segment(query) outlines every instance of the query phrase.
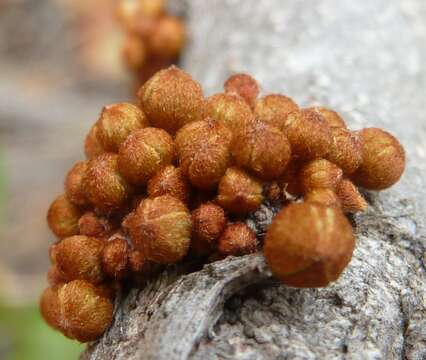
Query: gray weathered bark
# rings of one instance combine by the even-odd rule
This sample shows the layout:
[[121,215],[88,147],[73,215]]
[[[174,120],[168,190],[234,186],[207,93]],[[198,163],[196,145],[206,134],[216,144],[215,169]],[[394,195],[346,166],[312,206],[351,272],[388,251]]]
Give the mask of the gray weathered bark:
[[[426,118],[423,111],[426,92],[426,71],[422,67],[426,62],[426,4],[421,0],[373,0],[366,2],[347,0],[227,0],[193,1],[188,3],[188,17],[192,39],[183,66],[203,83],[208,92],[219,91],[222,82],[231,71],[246,71],[253,74],[267,90],[287,93],[302,105],[320,103],[340,110],[352,128],[375,125],[388,129],[401,139],[407,149],[408,167],[402,182],[389,191],[367,194],[371,206],[367,213],[356,218],[357,247],[352,262],[337,283],[325,289],[305,290],[286,288],[272,279],[260,254],[208,264],[200,271],[184,276],[177,267],[167,270],[142,290],[135,289],[124,299],[119,299],[114,324],[101,340],[91,345],[83,355],[85,359],[334,359],[426,359],[426,277],[425,272],[426,144]],[[264,207],[251,224],[264,225],[271,216]]]

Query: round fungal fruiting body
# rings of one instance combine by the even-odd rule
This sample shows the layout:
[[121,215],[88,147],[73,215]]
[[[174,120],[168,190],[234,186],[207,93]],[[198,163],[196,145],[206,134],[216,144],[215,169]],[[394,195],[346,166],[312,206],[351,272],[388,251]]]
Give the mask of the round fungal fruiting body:
[[127,36],[124,42],[122,50],[122,56],[126,65],[130,70],[135,71],[140,71],[146,63],[147,59],[147,51],[145,43],[142,37],[136,34],[131,33]]
[[110,153],[105,153],[89,161],[88,166],[82,181],[86,197],[94,206],[102,211],[108,212],[119,209],[129,197],[130,187],[118,171],[118,155]]
[[97,136],[102,146],[106,151],[113,152],[117,152],[120,146],[130,134],[139,129],[148,126],[148,122],[145,115],[137,106],[127,103],[119,103],[104,107],[98,121],[98,129]]
[[255,112],[256,118],[264,122],[274,126],[281,130],[283,130],[287,117],[290,113],[299,110],[298,105],[291,99],[283,95],[276,94],[272,94],[264,97],[258,100],[255,107]]
[[210,118],[226,126],[230,130],[231,130],[234,137],[238,136],[246,128],[248,124],[254,120],[254,115],[248,104],[238,95],[226,93],[227,94],[219,93],[207,98],[205,104],[205,112],[204,116],[206,119]]
[[41,298],[40,305],[40,312],[47,323],[54,328],[60,331],[67,337],[83,342],[93,341],[100,337],[111,324],[113,315],[113,303],[105,296],[102,291],[93,285],[83,280],[76,280],[66,284],[62,284],[51,287],[45,290]]
[[63,273],[60,271],[59,270],[56,265],[52,265],[48,271],[47,276],[48,283],[52,286],[67,282],[67,280]]
[[232,167],[227,169],[219,184],[217,201],[225,209],[235,214],[246,214],[254,211],[262,205],[263,199],[262,190],[263,190],[261,182],[249,175],[245,172],[235,167]]
[[73,203],[78,206],[82,206],[87,205],[87,200],[85,196],[84,191],[82,184],[82,180],[86,170],[88,166],[88,161],[80,161],[75,164],[67,174],[64,185],[66,194],[69,200]]
[[288,115],[283,130],[290,142],[293,155],[304,161],[320,158],[325,156],[329,150],[332,139],[331,134],[331,129],[319,113],[308,110],[294,111]]
[[167,69],[157,72],[152,78],[148,80],[140,90],[138,96],[141,104],[152,126],[164,129],[171,134],[175,134],[181,127],[190,122],[198,120],[201,116],[204,99],[201,86],[196,82],[186,73],[174,66],[172,66]]
[[212,121],[199,121],[187,125],[180,130],[176,137],[176,145],[179,159],[180,167],[183,173],[193,185],[204,190],[208,190],[214,188],[218,183],[230,164],[231,158],[230,148],[232,139],[232,132],[222,124]]
[[78,221],[81,215],[79,208],[70,201],[66,195],[59,195],[53,202],[50,206],[47,215],[47,221],[50,229],[57,237],[62,238],[78,234]]
[[311,161],[302,167],[299,174],[300,181],[302,185],[303,190],[305,193],[312,189],[325,188],[334,190],[339,182],[341,181],[343,175],[343,171],[337,166],[331,162],[325,159],[318,159]]
[[311,107],[306,110],[318,112],[328,124],[330,127],[335,128],[335,127],[340,128],[346,128],[346,124],[344,120],[342,118],[337,112],[327,108],[323,107]]
[[84,148],[85,154],[87,159],[92,159],[106,152],[105,151],[98,139],[98,123],[95,123],[91,128],[85,139]]
[[102,257],[102,268],[104,273],[109,277],[113,279],[118,280],[125,278],[127,276],[129,268],[128,267],[129,247],[126,239],[117,237],[107,242],[103,250]]
[[321,204],[330,207],[340,207],[341,205],[339,198],[333,190],[328,188],[317,188],[309,190],[305,195],[304,198],[305,203],[306,202],[313,202]]
[[341,168],[345,174],[352,174],[358,169],[362,162],[362,145],[358,135],[356,133],[352,132],[345,128],[341,127],[331,128],[332,139],[328,153],[327,152],[326,158]]
[[219,206],[212,203],[203,204],[192,212],[192,233],[191,250],[195,255],[202,256],[208,255],[217,248],[217,242],[227,223],[227,221],[224,210]]
[[260,178],[264,180],[272,180],[282,175],[291,158],[291,148],[289,142],[284,134],[276,127],[260,121],[255,121],[248,125],[245,132],[234,141],[232,148],[232,154],[234,155],[237,165],[241,166],[254,173]]
[[134,184],[142,185],[146,184],[151,177],[164,166],[171,164],[175,155],[175,148],[173,140],[167,132],[161,129],[150,127],[144,129],[138,130],[128,137],[119,150],[119,156],[118,161],[120,173],[130,182]]
[[265,239],[264,252],[267,261],[273,273],[286,285],[303,288],[324,287],[338,278],[351,259],[355,243],[352,227],[340,209],[309,202],[303,203],[294,203],[285,208],[278,213],[270,226]]
[[78,222],[79,230],[79,234],[91,237],[96,237],[101,238],[107,236],[112,230],[113,226],[111,222],[107,218],[97,215],[93,212],[89,211],[82,215]]
[[165,195],[152,199],[147,199],[143,200],[130,220],[128,226],[129,233],[133,243],[136,248],[141,250],[145,257],[151,261],[162,264],[171,264],[180,261],[187,253],[190,245],[191,229],[191,216],[185,205],[179,200],[169,195]]
[[219,240],[218,250],[222,254],[226,256],[240,256],[256,252],[257,248],[257,241],[255,233],[244,223],[239,222],[228,225],[225,229]]
[[102,253],[104,246],[104,242],[96,238],[84,236],[85,235],[76,235],[62,240],[59,244],[56,245],[53,257],[53,261],[57,268],[64,276],[67,281],[78,280],[85,280],[94,284],[98,284],[102,282],[104,278],[101,261],[102,259]]
[[252,108],[254,108],[260,90],[259,85],[256,80],[249,75],[245,74],[236,74],[231,76],[225,81],[224,88],[226,93],[231,94],[236,94],[242,97],[245,101]]
[[348,179],[344,179],[336,186],[336,194],[338,197],[342,206],[342,210],[346,213],[358,213],[366,211],[368,207],[368,204],[364,197],[361,194],[355,185]]
[[368,128],[362,130],[358,133],[362,144],[362,163],[358,170],[350,177],[356,185],[372,190],[382,190],[390,187],[399,181],[405,169],[405,152],[403,147],[396,138],[386,131],[376,128]]
[[164,195],[170,195],[180,200],[186,204],[189,202],[190,191],[190,187],[186,178],[184,177],[180,168],[177,168],[172,165],[168,165],[160,170],[148,181],[147,192],[150,198],[153,198]]
[[186,35],[185,26],[181,20],[175,17],[169,16],[160,19],[156,22],[148,38],[147,39],[148,47],[151,53],[156,56],[170,58],[178,57],[184,46],[186,41]]

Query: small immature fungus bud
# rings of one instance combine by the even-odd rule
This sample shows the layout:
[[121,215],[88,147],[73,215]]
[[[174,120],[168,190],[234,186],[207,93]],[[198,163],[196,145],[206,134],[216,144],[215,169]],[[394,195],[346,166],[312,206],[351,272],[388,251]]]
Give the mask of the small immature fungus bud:
[[291,150],[289,142],[284,134],[276,127],[260,121],[255,121],[248,126],[241,136],[235,139],[232,148],[232,154],[234,155],[237,165],[241,166],[254,173],[263,180],[272,180],[282,175],[291,157]]
[[351,174],[358,169],[362,162],[362,146],[358,135],[342,127],[331,128],[332,139],[329,150],[326,156],[326,158],[341,168],[345,174]]
[[40,305],[40,310],[42,315],[46,322],[54,328],[59,330],[68,337],[83,342],[87,342],[95,340],[102,335],[112,322],[113,309],[113,305],[109,299],[95,286],[85,281],[80,280],[76,280],[69,283],[54,286],[45,290],[41,298]]
[[199,119],[202,112],[203,100],[204,102],[201,86],[196,82],[186,73],[174,66],[158,72],[149,80],[145,84],[139,91],[138,96],[143,109],[152,125],[167,131],[171,134],[175,134],[182,126],[188,123]]
[[217,241],[222,233],[227,223],[227,220],[224,211],[221,207],[211,203],[202,204],[202,205],[192,212],[192,229],[191,250],[195,255],[202,256],[208,255],[214,251],[217,247]]
[[355,243],[352,227],[340,209],[327,207],[316,203],[294,203],[281,210],[274,219],[267,233],[264,248],[265,257],[272,271],[284,284],[295,287],[323,287],[336,280],[351,259]]
[[81,235],[85,235],[91,237],[96,237],[101,238],[107,236],[112,230],[113,226],[111,222],[106,217],[98,216],[93,212],[89,211],[82,215],[78,222],[79,232]]
[[333,190],[328,188],[317,188],[309,190],[305,195],[304,198],[305,203],[306,202],[312,202],[319,203],[328,207],[340,207],[341,205],[339,198]]
[[249,228],[246,224],[238,222],[227,226],[219,240],[218,250],[222,254],[226,256],[240,256],[256,252],[257,248],[257,241],[255,233]]
[[334,190],[339,182],[341,181],[343,175],[343,171],[337,166],[331,162],[327,160],[323,159],[319,159],[311,161],[302,167],[299,175],[302,186],[304,192],[308,192],[309,190],[321,188],[328,188]]
[[230,130],[231,130],[234,137],[238,136],[254,118],[254,114],[248,104],[238,95],[226,93],[228,94],[216,94],[206,99],[204,116],[206,119],[210,118],[219,122],[224,125]]
[[217,184],[229,165],[231,160],[231,156],[230,149],[232,137],[231,131],[221,124],[210,120],[195,122],[187,125],[180,130],[176,136],[176,144],[181,170],[194,186],[206,190],[214,188]]
[[405,153],[404,149],[397,139],[389,133],[383,130],[376,128],[368,128],[360,131],[359,134],[362,145],[362,163],[359,169],[351,177],[355,184],[370,190],[382,190],[390,187],[400,180],[405,168]]
[[98,139],[98,123],[95,123],[91,128],[89,132],[86,137],[84,147],[85,154],[87,159],[92,159],[104,153],[105,151]]
[[186,40],[186,35],[185,26],[181,20],[175,17],[168,16],[162,18],[155,24],[151,33],[147,40],[147,44],[151,53],[156,56],[172,58],[177,57],[184,47]]
[[84,191],[82,184],[82,180],[86,170],[88,166],[88,161],[79,161],[74,165],[68,173],[66,177],[64,186],[67,196],[70,201],[78,206],[82,206],[87,205],[87,200],[85,196]]
[[321,115],[316,112],[308,110],[303,110],[290,113],[287,117],[284,128],[284,131],[291,145],[293,154],[294,155],[303,160],[310,160],[320,158],[328,153],[332,139],[330,127],[323,119]]
[[175,154],[175,149],[173,140],[167,132],[161,129],[149,127],[144,129],[138,130],[128,137],[119,150],[119,154],[118,161],[120,172],[128,181],[134,184],[141,185],[146,184],[151,177],[159,170],[163,167],[170,164],[174,158]]
[[104,246],[104,242],[96,238],[80,235],[76,235],[65,239],[55,246],[54,257],[54,263],[60,272],[63,274],[67,281],[78,280],[85,280],[94,284],[98,284],[102,282],[104,278],[102,270],[101,257]]
[[78,221],[81,215],[79,208],[70,201],[66,195],[59,195],[53,202],[50,206],[47,215],[47,221],[50,229],[57,237],[62,238],[78,234]]
[[274,126],[281,130],[283,130],[286,122],[287,116],[292,112],[299,110],[298,105],[291,99],[283,95],[276,94],[272,94],[264,97],[258,100],[256,104],[255,110],[255,114],[258,119],[264,122]]
[[261,182],[249,175],[245,172],[235,167],[232,167],[227,169],[219,184],[217,201],[222,207],[231,212],[237,214],[246,214],[254,211],[262,205],[263,199],[262,190],[263,190]]
[[254,78],[247,74],[235,74],[228,78],[224,84],[225,93],[236,94],[243,98],[250,107],[254,108],[256,101],[260,91],[259,86],[257,82]]
[[128,267],[129,247],[126,239],[122,238],[116,237],[105,244],[102,255],[102,268],[104,273],[111,278],[116,280],[123,279],[128,273]]
[[324,107],[311,107],[306,110],[318,112],[328,124],[330,127],[335,128],[333,127],[342,128],[346,128],[346,123],[338,113],[330,109],[328,109]]
[[344,179],[340,181],[336,188],[336,193],[339,199],[342,206],[342,210],[346,213],[358,213],[366,211],[368,207],[368,203],[358,190],[356,186],[348,179]]
[[185,205],[179,200],[169,195],[165,195],[152,199],[147,199],[143,200],[130,220],[128,225],[129,231],[132,241],[136,248],[141,250],[146,258],[151,261],[162,264],[171,264],[180,261],[187,253],[190,245],[191,227],[191,216]]
[[86,197],[93,205],[102,211],[108,212],[112,210],[116,210],[121,207],[128,198],[130,191],[130,187],[118,171],[118,155],[110,153],[105,153],[89,161],[88,166],[82,181]]
[[173,196],[181,201],[186,204],[189,202],[190,191],[190,187],[186,178],[184,177],[180,168],[177,168],[172,165],[169,165],[158,171],[148,182],[147,191],[150,198],[153,198],[164,195],[169,195]]
[[137,106],[127,103],[119,103],[104,107],[100,116],[98,123],[98,129],[97,136],[102,146],[106,151],[113,152],[117,152],[120,146],[130,134],[138,129],[148,126],[148,122],[144,113]]

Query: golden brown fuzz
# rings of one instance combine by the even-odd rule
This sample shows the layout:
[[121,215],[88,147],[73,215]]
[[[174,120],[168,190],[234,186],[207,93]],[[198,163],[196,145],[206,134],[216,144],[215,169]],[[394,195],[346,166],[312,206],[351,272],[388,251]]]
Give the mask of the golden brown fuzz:
[[127,242],[125,238],[119,237],[115,237],[107,242],[104,247],[102,254],[102,267],[104,274],[113,279],[118,280],[125,278],[128,274],[129,270],[128,263],[129,251],[129,247]]
[[218,249],[221,254],[227,256],[240,256],[256,252],[257,248],[257,242],[256,235],[245,223],[237,222],[239,223],[234,223],[227,226],[219,240],[219,244]]
[[305,193],[313,189],[326,188],[334,190],[339,182],[341,181],[343,175],[343,171],[337,166],[331,162],[325,159],[319,159],[315,160],[312,160],[302,167],[299,174],[299,178],[302,185],[303,190]]
[[264,97],[258,100],[255,107],[255,114],[258,119],[264,122],[274,126],[281,130],[283,130],[286,122],[287,116],[292,112],[299,110],[298,105],[291,99],[283,95],[277,94],[272,94]]
[[342,128],[346,128],[346,124],[342,117],[335,111],[324,107],[311,107],[306,110],[318,112],[328,124],[330,127],[335,128],[333,127]]
[[85,196],[84,191],[82,184],[82,180],[86,170],[88,166],[88,161],[79,161],[73,166],[67,174],[65,180],[64,186],[66,195],[71,202],[78,206],[82,206],[87,205],[87,200]]
[[82,215],[78,222],[79,232],[81,235],[85,235],[91,237],[95,237],[102,238],[107,236],[113,229],[113,223],[106,217],[100,216],[91,211],[88,211]]
[[330,207],[341,207],[340,200],[335,191],[329,188],[315,188],[308,191],[304,197],[304,201],[310,203],[308,202],[313,202],[321,204]]
[[57,237],[62,238],[78,234],[78,221],[81,215],[80,209],[69,200],[67,196],[63,194],[57,197],[52,203],[49,208],[47,215],[47,221],[50,229]]
[[342,210],[346,213],[356,213],[365,212],[368,207],[368,203],[362,195],[354,184],[348,179],[344,179],[340,181],[336,188],[336,193],[340,201],[342,206]]
[[236,94],[243,98],[250,107],[254,108],[257,98],[259,94],[260,90],[259,86],[257,82],[254,78],[247,74],[239,73],[241,74],[236,74],[229,77],[224,84],[224,89],[226,93],[232,94]]
[[95,123],[91,128],[89,132],[86,137],[84,147],[85,154],[87,159],[92,159],[104,153],[105,151],[98,139],[98,123]]

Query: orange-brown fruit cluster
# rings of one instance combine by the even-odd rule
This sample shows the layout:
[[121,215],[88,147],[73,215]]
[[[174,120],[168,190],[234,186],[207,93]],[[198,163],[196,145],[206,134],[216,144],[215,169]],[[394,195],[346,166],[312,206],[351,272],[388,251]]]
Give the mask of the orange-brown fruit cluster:
[[132,71],[141,83],[158,71],[171,65],[177,62],[180,55],[185,45],[187,37],[185,24],[182,19],[167,13],[166,4],[165,0],[119,0],[117,8],[117,16],[125,34],[122,50],[122,54],[124,62],[131,72]]
[[[262,244],[263,234],[257,234],[248,225],[261,213],[252,216],[260,207],[272,204],[283,207],[267,230],[264,253],[273,273],[286,285],[300,287],[320,287],[336,280],[350,260],[354,246],[353,230],[344,214],[364,212],[368,205],[356,185],[374,190],[387,188],[400,179],[405,166],[404,149],[393,136],[380,129],[365,129],[359,132],[351,132],[337,113],[325,108],[300,109],[294,101],[283,95],[268,95],[258,100],[259,87],[254,79],[244,74],[234,75],[224,83],[225,92],[205,99],[200,85],[186,73],[174,66],[156,73],[138,92],[139,104],[120,103],[105,107],[96,123],[89,131],[84,146],[87,159],[76,163],[66,175],[63,194],[55,198],[48,211],[48,225],[58,240],[48,249],[52,265],[48,273],[49,288],[43,294],[40,307],[46,321],[67,336],[84,342],[94,340],[103,333],[112,321],[114,289],[123,283],[139,286],[166,265],[187,261],[208,261],[254,253]],[[159,11],[154,2],[142,10],[152,14]]]

